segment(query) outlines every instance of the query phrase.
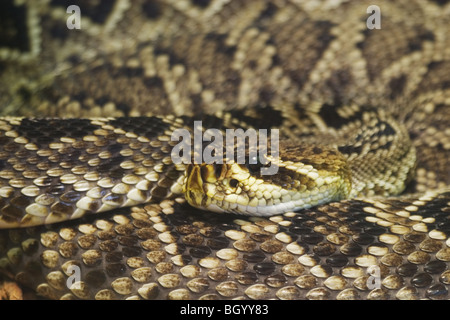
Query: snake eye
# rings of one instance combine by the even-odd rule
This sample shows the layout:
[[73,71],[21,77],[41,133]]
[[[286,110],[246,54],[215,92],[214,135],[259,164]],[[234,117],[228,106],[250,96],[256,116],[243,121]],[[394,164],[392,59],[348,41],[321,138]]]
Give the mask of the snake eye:
[[234,188],[237,187],[238,183],[238,180],[236,179],[232,179],[229,181],[229,185]]

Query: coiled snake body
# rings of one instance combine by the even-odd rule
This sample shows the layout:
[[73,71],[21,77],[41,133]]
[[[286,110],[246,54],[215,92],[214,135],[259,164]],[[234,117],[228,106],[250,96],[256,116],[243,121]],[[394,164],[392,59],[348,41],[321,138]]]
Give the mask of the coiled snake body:
[[[369,29],[366,24],[368,3],[306,3],[195,1],[142,1],[118,1],[114,4],[80,4],[84,20],[80,30],[67,29],[65,10],[60,3],[1,4],[12,12],[7,30],[19,30],[20,22],[30,31],[24,39],[5,32],[2,54],[1,103],[5,117],[0,119],[0,228],[0,271],[44,297],[58,299],[217,299],[224,298],[269,299],[447,299],[450,282],[449,175],[449,79],[450,55],[446,34],[450,5],[438,2],[381,3],[382,29]],[[280,129],[280,157],[270,159],[279,169],[276,175],[259,175],[260,164],[189,165],[173,163],[171,134],[178,128],[193,132],[194,120],[202,120],[203,129]]]

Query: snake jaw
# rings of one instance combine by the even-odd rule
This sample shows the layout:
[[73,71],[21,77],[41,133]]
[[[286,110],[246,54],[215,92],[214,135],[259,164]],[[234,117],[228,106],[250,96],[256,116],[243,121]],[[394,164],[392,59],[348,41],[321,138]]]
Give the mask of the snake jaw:
[[258,216],[270,216],[296,210],[308,208],[344,198],[348,195],[349,187],[345,183],[343,178],[336,175],[322,176],[313,169],[306,170],[304,165],[299,168],[289,165],[281,164],[280,168],[287,180],[292,178],[291,184],[284,184],[276,179],[252,175],[246,167],[234,163],[223,165],[189,165],[187,170],[184,191],[186,199],[191,206],[201,209],[221,213],[226,212],[231,213]]
[[285,162],[281,161],[276,162],[279,170],[277,176],[264,176],[259,174],[259,170],[252,170],[247,166],[234,163],[221,165],[215,164],[203,164],[189,165],[187,169],[184,187],[185,198],[191,206],[208,211],[258,216],[270,216],[296,210],[305,209],[332,201],[337,201],[348,197],[351,187],[350,179],[345,161],[338,156],[331,165],[324,166],[322,158],[317,164],[312,165],[308,162],[302,163]]

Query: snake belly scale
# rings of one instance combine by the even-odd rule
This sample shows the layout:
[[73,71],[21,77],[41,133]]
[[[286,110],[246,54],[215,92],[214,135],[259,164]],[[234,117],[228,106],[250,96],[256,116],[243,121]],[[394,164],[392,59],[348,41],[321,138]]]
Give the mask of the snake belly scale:
[[[450,45],[447,35],[450,7],[445,1],[380,2],[382,29],[370,29],[366,23],[369,2],[221,1],[116,1],[79,4],[83,18],[80,30],[67,28],[64,1],[5,1],[3,12],[9,12],[0,39],[0,228],[0,273],[45,298],[61,299],[448,299],[450,282],[450,162],[450,78]],[[177,143],[170,138],[175,129],[192,130],[194,120],[202,120],[204,134],[209,129],[280,129],[279,158],[268,159],[279,168],[276,175],[259,175],[262,164],[174,164],[171,152]]]

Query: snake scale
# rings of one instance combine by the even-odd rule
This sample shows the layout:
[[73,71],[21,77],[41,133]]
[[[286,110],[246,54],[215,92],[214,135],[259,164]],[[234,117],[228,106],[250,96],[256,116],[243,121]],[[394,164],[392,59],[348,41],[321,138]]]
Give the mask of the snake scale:
[[[450,6],[446,1],[256,1],[202,0],[30,1],[2,1],[0,15],[0,143],[0,272],[43,298],[60,299],[448,299],[450,286],[450,85],[450,41],[448,37]],[[171,132],[177,128],[191,128],[195,118],[206,128],[279,128],[281,137],[290,144],[280,146],[280,156],[288,159],[297,173],[289,173],[281,183],[275,175],[270,181],[286,189],[300,173],[302,186],[316,185],[315,174],[301,175],[306,166],[334,171],[336,161],[348,162],[352,190],[328,203],[315,202],[313,206],[264,217],[214,213],[189,206],[208,202],[193,192],[187,199],[177,193],[185,167],[171,163]],[[232,172],[226,166],[217,166],[213,169],[190,169],[191,191]],[[75,3],[80,10],[80,29],[70,27],[77,14],[67,8]],[[245,188],[237,173],[226,181],[232,189]],[[260,202],[269,203],[276,192],[272,189]],[[380,21],[379,28],[369,28],[369,21]]]

